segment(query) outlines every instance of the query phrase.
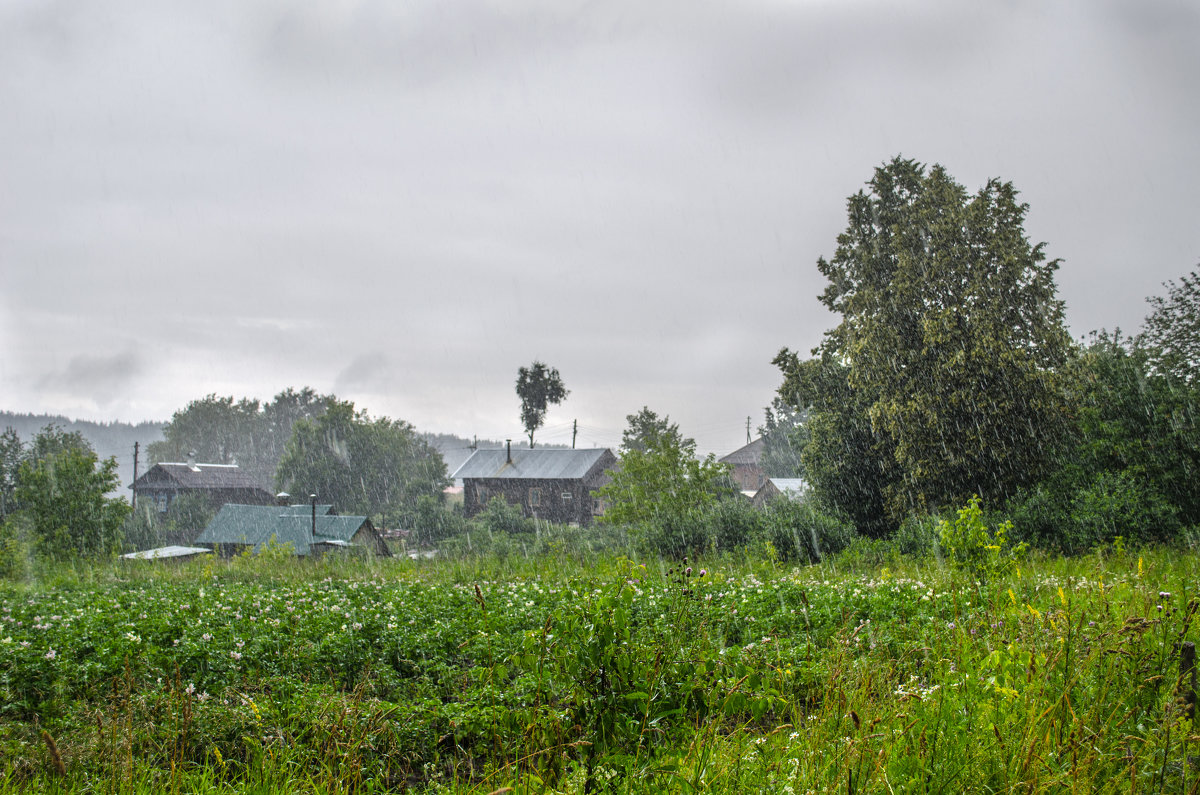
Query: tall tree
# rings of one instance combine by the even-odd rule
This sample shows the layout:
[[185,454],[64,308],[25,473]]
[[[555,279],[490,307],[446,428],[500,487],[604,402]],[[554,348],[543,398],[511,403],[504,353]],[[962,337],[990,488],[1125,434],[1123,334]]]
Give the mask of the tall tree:
[[703,460],[696,459],[694,440],[683,438],[677,431],[659,434],[647,439],[644,448],[623,450],[620,467],[611,472],[611,481],[597,492],[606,504],[603,522],[633,525],[669,522],[713,505],[720,497],[734,493],[728,465],[717,462],[711,454]]
[[0,436],[0,522],[16,510],[16,504],[15,495],[20,464],[24,458],[24,447],[17,433],[12,427],[8,427]]
[[521,401],[521,421],[529,438],[530,448],[534,447],[534,432],[543,425],[549,405],[556,405],[561,403],[569,393],[565,387],[557,369],[551,368],[536,359],[529,368],[519,367],[516,392]]
[[406,422],[385,418],[371,419],[365,411],[356,411],[351,401],[331,403],[322,416],[297,422],[278,470],[276,481],[279,487],[298,496],[316,493],[322,502],[331,503],[341,512],[354,511],[379,519],[386,527],[415,517],[422,495],[442,500],[442,490],[449,482],[442,457]]
[[151,463],[186,460],[193,451],[200,462],[226,464],[237,463],[243,470],[265,485],[271,483],[297,420],[316,418],[324,413],[327,405],[337,399],[330,395],[320,395],[307,386],[299,391],[289,388],[277,394],[271,402],[261,404],[258,399],[211,395],[191,402],[183,409],[175,413],[163,429],[164,440],[148,445],[147,452]]
[[1173,375],[1191,384],[1200,384],[1200,269],[1193,272],[1180,278],[1180,282],[1169,281],[1164,284],[1168,291],[1167,296],[1156,296],[1146,299],[1154,310],[1145,319],[1138,343],[1145,352],[1152,372]]
[[626,416],[628,426],[622,435],[621,450],[622,455],[634,451],[644,451],[662,441],[675,445],[690,444],[694,447],[695,443],[693,439],[684,439],[680,433],[678,424],[672,423],[667,415],[660,417],[655,412],[644,406],[639,412]]
[[44,555],[72,557],[114,553],[120,549],[121,525],[131,509],[123,499],[107,497],[119,484],[114,457],[101,462],[90,448],[74,444],[62,444],[63,438],[49,429],[35,438],[30,448],[51,451],[39,458],[31,455],[21,464],[15,498],[29,519],[38,550]]
[[793,478],[805,476],[802,453],[809,440],[809,433],[807,427],[807,408],[796,408],[785,403],[777,396],[765,411],[764,425],[758,429],[763,442],[762,467],[767,477]]
[[972,196],[937,164],[930,169],[914,161],[897,158],[877,169],[868,187],[848,199],[848,225],[831,260],[820,259],[817,266],[829,282],[820,300],[843,320],[825,336],[821,354],[848,367],[847,384],[867,409],[874,455],[890,455],[896,467],[881,462],[882,491],[893,522],[910,511],[964,503],[975,492],[989,500],[1004,497],[1045,472],[1051,441],[1066,431],[1066,409],[1056,371],[1072,349],[1054,279],[1058,261],[1046,261],[1043,244],[1031,245],[1022,229],[1028,206],[1018,202],[1014,185],[994,179]]

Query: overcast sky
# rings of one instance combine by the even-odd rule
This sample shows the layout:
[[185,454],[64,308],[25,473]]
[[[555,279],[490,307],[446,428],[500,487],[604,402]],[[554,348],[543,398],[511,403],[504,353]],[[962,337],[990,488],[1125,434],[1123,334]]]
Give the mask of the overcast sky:
[[815,260],[833,253],[848,198],[896,154],[942,165],[972,192],[992,176],[1012,181],[1030,207],[1026,231],[1063,262],[1057,279],[1074,335],[1103,327],[1136,331],[1161,283],[1192,271],[1200,258],[1200,6],[1192,0],[877,3],[834,0],[456,2],[452,0],[365,2],[0,0],[0,408],[99,420],[160,419],[207,392],[268,399],[284,387],[309,385],[429,431],[521,438],[515,372],[537,358],[559,368],[571,395],[550,412],[542,440],[569,443],[571,421],[579,419],[579,446],[617,445],[626,416],[644,405],[671,416],[704,452],[723,454],[744,443],[747,415],[756,427],[780,380],[769,360],[783,345],[807,352],[836,321],[815,299],[824,285]]

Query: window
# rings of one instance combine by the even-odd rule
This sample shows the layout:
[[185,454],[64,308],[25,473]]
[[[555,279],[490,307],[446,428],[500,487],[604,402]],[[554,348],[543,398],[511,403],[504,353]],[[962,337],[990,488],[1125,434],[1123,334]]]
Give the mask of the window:
[[486,505],[488,498],[488,489],[483,486],[476,486],[476,496],[477,502],[481,505]]
[[159,494],[157,498],[157,508],[160,513],[166,513],[168,505],[168,500],[166,495]]
[[563,503],[569,503],[573,500],[573,496],[571,492],[562,492],[561,497]]
[[532,507],[537,507],[541,505],[541,488],[529,488],[529,505]]
[[593,498],[592,503],[592,513],[596,516],[602,516],[604,513],[604,504],[602,499],[598,498]]

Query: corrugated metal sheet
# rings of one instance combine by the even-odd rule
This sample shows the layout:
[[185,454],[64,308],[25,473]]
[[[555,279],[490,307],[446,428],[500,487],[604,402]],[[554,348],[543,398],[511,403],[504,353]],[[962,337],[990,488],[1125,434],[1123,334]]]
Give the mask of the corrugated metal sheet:
[[186,463],[159,463],[152,467],[134,483],[135,489],[144,486],[161,486],[168,482],[176,484],[178,488],[193,489],[250,489],[263,487],[254,478],[235,465],[201,464],[190,465]]
[[507,453],[505,449],[476,451],[453,475],[453,479],[478,478],[559,479],[581,479],[609,451],[605,449],[512,449],[512,463],[507,462]]
[[368,523],[365,516],[340,516],[331,514],[332,505],[317,505],[316,537],[313,533],[311,505],[279,506],[261,506],[226,504],[196,539],[195,544],[225,544],[253,546],[256,552],[268,546],[273,538],[277,545],[290,544],[297,555],[308,555],[311,544],[326,541],[348,542]]

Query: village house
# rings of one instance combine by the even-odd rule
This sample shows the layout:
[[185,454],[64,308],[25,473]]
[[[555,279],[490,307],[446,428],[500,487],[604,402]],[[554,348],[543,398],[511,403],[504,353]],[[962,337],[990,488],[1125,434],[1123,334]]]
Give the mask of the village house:
[[729,464],[732,468],[731,477],[739,490],[748,496],[752,495],[762,488],[767,479],[761,464],[765,444],[763,439],[759,438],[719,459],[720,463]]
[[135,480],[131,487],[138,503],[152,506],[160,513],[166,512],[174,500],[185,493],[202,495],[213,508],[228,503],[267,505],[274,502],[274,496],[251,476],[243,471],[235,464],[219,464],[197,463],[191,458],[185,463],[157,463]]
[[380,556],[392,556],[385,541],[366,516],[338,516],[331,505],[292,505],[288,506],[225,504],[193,544],[208,546],[225,558],[248,550],[256,554],[272,546],[289,546],[294,554],[301,557],[322,555],[333,549],[355,547]]
[[611,481],[608,471],[617,464],[617,457],[608,449],[553,449],[541,448],[512,450],[511,444],[504,449],[476,450],[452,476],[463,483],[463,502],[465,515],[469,518],[483,510],[491,498],[500,497],[512,505],[520,506],[525,516],[557,523],[586,525],[603,513],[603,503],[591,493]]

